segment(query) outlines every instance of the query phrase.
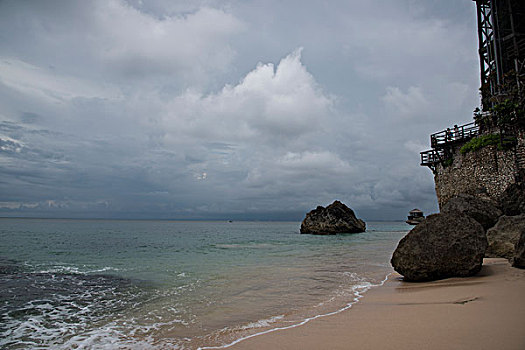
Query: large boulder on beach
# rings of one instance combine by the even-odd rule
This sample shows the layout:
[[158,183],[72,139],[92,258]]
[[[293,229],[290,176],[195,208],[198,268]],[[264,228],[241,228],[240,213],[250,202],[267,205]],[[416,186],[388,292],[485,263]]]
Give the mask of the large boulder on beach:
[[517,244],[516,243],[515,250],[515,254],[512,266],[520,268],[525,269],[525,232],[522,232]]
[[300,232],[303,234],[311,234],[328,235],[340,233],[355,233],[364,232],[366,229],[366,225],[364,221],[356,218],[355,214],[352,209],[351,209],[341,202],[337,200],[325,208],[320,206],[306,214],[306,216],[301,225]]
[[519,240],[521,235],[525,232],[525,215],[519,215],[517,216],[502,216],[498,221],[494,227],[490,228],[487,232],[488,248],[487,246],[486,257],[494,257],[512,259],[515,254],[515,247]]
[[495,225],[502,213],[502,211],[495,206],[491,201],[482,199],[471,195],[462,194],[452,198],[441,208],[441,213],[446,213],[457,212],[462,213],[472,218],[481,224],[485,230],[490,228]]
[[405,280],[412,281],[426,281],[454,277],[470,276],[476,274],[481,268],[487,245],[485,231],[480,223],[468,216],[458,212],[429,215],[424,221],[411,230],[399,243],[392,256],[391,263],[395,270],[404,276]]

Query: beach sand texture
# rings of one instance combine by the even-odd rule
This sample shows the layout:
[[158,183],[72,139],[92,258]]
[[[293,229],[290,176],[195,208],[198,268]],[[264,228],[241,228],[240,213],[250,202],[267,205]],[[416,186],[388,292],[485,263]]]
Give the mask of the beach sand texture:
[[384,285],[367,292],[360,302],[352,306],[350,310],[334,315],[316,319],[300,327],[274,332],[247,339],[234,345],[231,349],[395,349],[474,349],[525,350],[525,270],[512,268],[506,259],[485,259],[481,272],[474,277],[464,278],[455,278],[423,283],[409,283],[401,281],[401,276],[396,273],[392,274]]

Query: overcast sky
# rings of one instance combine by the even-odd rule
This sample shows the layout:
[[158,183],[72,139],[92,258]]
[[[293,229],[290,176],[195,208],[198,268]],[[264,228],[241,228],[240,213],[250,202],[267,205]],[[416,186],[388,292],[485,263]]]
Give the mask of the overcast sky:
[[479,86],[475,2],[464,0],[372,0],[288,1],[276,0],[188,1],[154,0],[34,1],[0,0],[0,216],[227,219],[302,219],[307,211],[339,198],[365,219],[404,219],[410,209],[418,207],[428,213],[438,211],[431,170],[419,165],[419,152],[429,148],[429,134],[472,119],[472,111],[479,103]]

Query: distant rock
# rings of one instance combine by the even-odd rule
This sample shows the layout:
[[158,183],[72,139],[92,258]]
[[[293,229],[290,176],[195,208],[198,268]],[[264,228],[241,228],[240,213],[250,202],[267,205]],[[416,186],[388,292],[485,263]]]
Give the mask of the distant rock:
[[487,245],[486,235],[482,225],[472,218],[457,211],[453,212],[431,215],[409,232],[399,243],[390,262],[394,269],[410,281],[425,281],[453,277],[462,277],[476,274],[481,268]]
[[521,235],[518,242],[515,247],[515,255],[513,261],[513,266],[516,267],[520,268],[525,269],[525,232],[522,231]]
[[488,247],[485,256],[488,257],[498,257],[512,259],[515,254],[515,247],[519,240],[521,235],[525,232],[525,215],[520,215],[516,216],[502,216],[494,227],[490,228],[487,232]]
[[523,214],[525,214],[525,183],[521,182],[522,183],[514,183],[508,186],[504,192],[499,199],[500,207],[505,215],[512,216]]
[[330,235],[340,233],[357,233],[366,231],[366,223],[356,217],[354,212],[344,204],[337,200],[325,208],[320,206],[308,213],[302,223],[300,231],[303,234],[309,234]]
[[452,198],[442,207],[441,213],[460,212],[472,218],[481,224],[485,230],[487,230],[495,225],[502,213],[502,211],[495,206],[492,202],[470,195],[462,194]]

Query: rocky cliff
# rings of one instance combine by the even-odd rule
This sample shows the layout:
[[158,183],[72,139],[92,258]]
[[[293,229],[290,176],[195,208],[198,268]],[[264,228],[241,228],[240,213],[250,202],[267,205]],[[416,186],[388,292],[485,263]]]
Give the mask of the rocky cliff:
[[459,276],[471,276],[480,270],[484,256],[508,258],[517,267],[525,268],[525,146],[524,131],[520,130],[508,145],[504,143],[504,137],[495,133],[481,135],[466,143],[461,141],[447,142],[438,154],[440,162],[430,169],[434,171],[436,191],[441,214],[432,215],[407,234],[399,243],[391,260],[392,266],[408,280],[420,281]]
[[525,136],[523,131],[517,135],[516,147],[506,150],[500,150],[495,146],[487,146],[481,149],[463,154],[459,151],[462,145],[456,146],[452,151],[452,156],[447,164],[437,164],[434,178],[437,197],[440,208],[450,199],[461,194],[474,195],[484,199],[498,201],[508,187],[523,179],[525,171]]

